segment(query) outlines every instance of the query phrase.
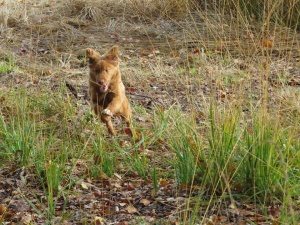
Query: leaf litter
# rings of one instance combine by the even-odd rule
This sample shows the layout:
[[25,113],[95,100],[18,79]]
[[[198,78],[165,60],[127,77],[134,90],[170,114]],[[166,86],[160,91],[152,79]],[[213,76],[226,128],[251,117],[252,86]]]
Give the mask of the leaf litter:
[[[236,53],[233,42],[215,45],[206,37],[204,41],[207,49],[205,53],[199,48],[192,48],[196,40],[184,41],[192,46],[186,50],[182,44],[181,33],[176,30],[169,20],[156,21],[152,24],[134,24],[126,23],[129,27],[116,26],[112,31],[107,25],[107,30],[93,24],[88,20],[76,17],[68,17],[60,23],[55,22],[57,17],[54,12],[60,1],[54,1],[32,19],[29,25],[22,27],[18,25],[12,26],[12,32],[23,34],[13,38],[7,37],[1,38],[0,59],[5,58],[9,51],[16,55],[19,70],[0,74],[0,90],[5,93],[10,88],[25,87],[34,91],[39,91],[46,87],[53,91],[57,90],[62,82],[67,79],[66,86],[77,103],[81,106],[83,111],[89,109],[86,78],[87,73],[83,50],[89,46],[95,46],[101,50],[114,43],[122,46],[124,50],[121,56],[121,68],[130,100],[145,108],[149,113],[142,116],[136,114],[135,119],[143,126],[152,122],[151,110],[155,107],[167,108],[175,103],[184,113],[192,110],[189,98],[191,92],[194,96],[193,103],[201,108],[201,103],[213,94],[220,104],[236,98],[232,85],[218,78],[216,74],[233,74],[240,76],[240,69],[251,75],[232,82],[241,83],[248,81],[246,87],[256,90],[254,98],[261,98],[261,85],[257,81],[262,72],[246,60],[238,58],[225,69],[208,58],[209,52],[220,53],[226,50]],[[173,179],[160,179],[158,190],[154,190],[152,182],[131,174],[115,174],[110,178],[105,174],[101,174],[99,179],[82,178],[86,172],[79,169],[73,173],[80,180],[67,191],[68,197],[58,196],[54,221],[64,224],[82,224],[86,223],[101,224],[111,223],[118,224],[128,224],[141,216],[151,224],[165,218],[169,224],[178,224],[178,219],[190,198],[190,193],[194,196],[201,196],[202,190],[182,184],[180,188]],[[37,213],[47,207],[46,197],[42,188],[33,175],[26,175],[24,170],[9,164],[0,169],[0,222],[4,224],[43,224],[46,218]],[[270,63],[270,92],[275,92],[278,86],[286,85],[294,87],[299,86],[300,79],[299,64],[299,47],[286,49],[285,59],[278,55],[275,42],[263,39],[262,48],[273,48],[270,52],[274,57]],[[209,216],[203,218],[203,224],[245,224],[250,223],[269,224],[264,213],[251,202],[238,203],[237,209],[230,209],[230,201],[225,200],[216,205],[209,206]],[[267,213],[273,224],[280,224],[277,220],[280,207],[275,203],[270,206]],[[170,27],[162,40],[158,35],[161,31],[160,26]],[[268,63],[264,56],[259,56],[262,68]],[[147,148],[144,153],[153,158],[153,150]],[[256,36],[252,33],[245,35],[245,39],[252,39]],[[148,32],[150,40],[143,37],[143,30]],[[196,61],[198,65],[196,69],[190,67]],[[27,7],[33,6],[29,0]],[[204,77],[196,76],[204,73]],[[277,42],[284,42],[283,38]],[[170,41],[167,45],[165,39]],[[254,49],[251,47],[241,49]],[[170,51],[170,45],[174,50]]]

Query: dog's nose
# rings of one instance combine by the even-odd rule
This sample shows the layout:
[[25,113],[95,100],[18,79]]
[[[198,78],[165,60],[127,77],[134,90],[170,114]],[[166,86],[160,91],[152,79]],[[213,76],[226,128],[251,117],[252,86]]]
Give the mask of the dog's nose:
[[104,80],[99,80],[99,84],[102,85],[105,83]]

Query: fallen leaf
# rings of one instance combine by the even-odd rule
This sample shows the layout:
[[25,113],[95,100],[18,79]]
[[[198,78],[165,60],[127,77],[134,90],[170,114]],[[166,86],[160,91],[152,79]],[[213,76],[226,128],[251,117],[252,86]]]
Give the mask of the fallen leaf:
[[125,89],[127,90],[126,91],[130,93],[136,92],[136,89],[133,87],[129,87]]
[[253,217],[249,217],[247,218],[253,222],[260,223],[261,222],[265,222],[266,221],[266,217],[262,216],[257,216]]
[[122,176],[116,173],[114,173],[114,176],[121,180],[122,178]]
[[86,183],[82,182],[81,185],[82,188],[86,190],[88,190],[88,187]]
[[289,82],[288,80],[288,85],[293,86],[299,86],[300,84],[300,80],[292,78]]
[[14,82],[17,84],[21,83],[22,80],[20,78],[16,78],[15,77]]
[[132,214],[137,213],[137,210],[134,206],[130,205],[125,208],[125,209],[128,213]]
[[128,135],[131,135],[132,134],[130,129],[129,128],[125,128],[127,129],[124,129],[124,133]]
[[7,208],[7,207],[1,204],[0,205],[0,215],[2,215],[6,212]]
[[269,39],[262,39],[262,43],[261,41],[263,47],[270,48],[272,48],[274,45],[274,41]]
[[162,179],[161,181],[160,179],[160,183],[159,186],[161,187],[165,187],[168,183],[166,180]]
[[111,186],[119,189],[120,188],[122,188],[122,185],[118,182],[113,182],[112,181]]
[[151,197],[154,198],[156,194],[156,190],[154,188],[151,192]]
[[57,47],[54,49],[58,52],[61,52],[62,50],[62,48],[61,47]]
[[108,176],[104,173],[102,172],[100,176],[101,179],[108,179]]
[[132,58],[128,55],[122,55],[122,59],[126,61],[130,60]]
[[22,218],[21,220],[22,224],[30,224],[32,220],[32,216],[30,214],[26,213]]
[[82,40],[82,44],[86,44],[88,42],[85,38]]
[[200,53],[200,50],[199,49],[195,49],[194,48],[193,53],[196,54]]
[[104,218],[96,216],[96,218],[95,216],[92,222],[92,223],[96,225],[100,225],[103,224],[104,220]]
[[151,201],[147,199],[143,199],[139,202],[145,205],[143,206],[148,206],[151,202]]
[[[252,216],[256,215],[256,213],[252,211],[245,209],[239,209],[238,212],[238,214],[246,217],[248,216]],[[234,213],[231,209],[230,212]]]
[[277,211],[274,209],[270,209],[268,212],[268,214],[274,217],[276,217],[278,215],[279,211]]

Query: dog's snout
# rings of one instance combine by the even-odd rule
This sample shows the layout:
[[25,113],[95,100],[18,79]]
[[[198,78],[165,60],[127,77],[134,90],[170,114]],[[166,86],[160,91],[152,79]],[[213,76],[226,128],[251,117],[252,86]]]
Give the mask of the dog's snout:
[[100,81],[99,79],[99,84],[102,85],[106,82],[105,81],[101,79]]

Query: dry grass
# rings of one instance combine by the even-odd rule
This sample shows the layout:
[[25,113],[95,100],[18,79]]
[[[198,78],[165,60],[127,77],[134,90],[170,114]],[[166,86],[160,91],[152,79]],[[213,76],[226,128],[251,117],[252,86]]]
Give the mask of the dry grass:
[[[92,161],[95,154],[102,154],[99,149],[107,149],[107,168],[112,175],[115,170],[127,176],[137,167],[145,172],[155,164],[160,178],[185,179],[180,174],[174,178],[174,163],[171,168],[168,160],[175,157],[172,146],[178,147],[178,158],[182,150],[190,148],[191,161],[201,155],[211,165],[225,166],[221,169],[211,166],[210,176],[214,177],[215,185],[207,177],[200,185],[213,188],[212,193],[225,196],[231,191],[239,191],[238,182],[231,183],[244,165],[242,160],[238,166],[233,164],[250,153],[240,141],[245,133],[255,141],[265,127],[260,119],[256,125],[254,118],[266,118],[269,124],[267,136],[271,142],[288,149],[291,153],[283,156],[282,163],[292,175],[287,174],[287,184],[277,192],[270,188],[271,193],[282,198],[282,206],[294,204],[290,196],[297,196],[297,180],[298,156],[296,150],[298,141],[300,109],[299,102],[299,71],[300,39],[299,32],[283,25],[273,17],[261,22],[242,14],[243,10],[227,1],[218,1],[221,5],[200,4],[209,1],[145,0],[116,0],[112,5],[111,0],[23,1],[6,0],[0,10],[0,60],[13,63],[13,67],[6,66],[0,76],[0,110],[6,121],[16,118],[23,121],[21,109],[16,110],[15,103],[23,105],[28,115],[26,128],[35,130],[42,140],[34,139],[39,150],[33,154],[45,153],[44,162],[40,164],[41,170],[50,169],[47,159],[55,160],[53,173],[57,164],[74,163],[67,157],[60,157],[60,152],[83,163],[85,167],[78,176],[99,174],[99,165]],[[128,95],[134,108],[134,123],[142,138],[140,143],[128,143],[121,134],[114,140],[103,138],[104,132],[102,126],[91,122],[87,92],[87,69],[84,48],[93,47],[102,53],[113,44],[121,45],[121,71]],[[222,210],[213,211],[212,203],[216,195],[210,195],[210,202],[201,218],[202,223],[212,213],[222,213]],[[231,141],[231,128],[234,124],[234,144],[225,149],[223,144]],[[222,159],[219,153],[224,149],[228,150],[228,159],[221,164]],[[198,179],[207,173],[205,164],[201,164]],[[279,165],[276,157],[273,164],[268,164],[270,170]],[[215,149],[215,157],[210,158],[209,149]],[[30,137],[21,128],[20,132],[26,139]],[[216,126],[215,134],[210,134],[211,126]],[[190,178],[194,179],[195,171],[189,171]],[[272,145],[272,151],[278,157],[277,150]],[[251,133],[254,126],[258,129],[258,133]],[[65,87],[66,82],[77,91]],[[176,172],[190,169],[183,166]],[[185,203],[176,210],[186,209]],[[232,184],[238,190],[230,190]],[[209,139],[209,134],[218,137]],[[8,153],[9,157],[13,158],[14,153]],[[116,161],[121,164],[112,167]],[[282,138],[278,142],[276,134]],[[50,135],[52,142],[46,141]],[[264,140],[256,146],[264,145]],[[248,198],[256,198],[255,193]],[[11,128],[3,123],[4,128]],[[117,151],[119,158],[114,158]],[[257,209],[262,206],[257,202]],[[199,152],[200,145],[204,151]],[[30,145],[26,150],[31,151]]]
[[[1,56],[13,55],[15,61],[21,69],[32,76],[49,76],[66,77],[73,76],[74,70],[85,66],[84,48],[93,47],[100,51],[105,49],[113,43],[123,46],[122,56],[125,79],[128,84],[135,85],[131,80],[137,80],[141,82],[144,78],[141,74],[146,74],[154,79],[164,79],[173,78],[183,86],[192,79],[186,77],[187,73],[194,76],[197,85],[204,81],[208,83],[214,82],[221,91],[213,90],[218,95],[232,98],[230,92],[242,92],[244,86],[257,80],[261,86],[265,79],[274,79],[278,82],[284,84],[290,80],[290,73],[297,75],[297,66],[295,62],[299,54],[300,45],[299,40],[299,34],[294,30],[271,23],[268,27],[270,31],[269,37],[264,35],[263,25],[239,16],[233,17],[224,13],[220,5],[217,11],[221,14],[216,13],[209,7],[203,7],[197,3],[189,1],[145,1],[123,0],[117,1],[111,4],[110,0],[97,2],[77,0],[60,3],[52,2],[26,1],[22,2],[9,0],[5,2],[1,15],[2,23],[1,31],[4,35],[0,41],[2,48]],[[272,47],[268,47],[263,44],[264,38],[273,43]],[[147,58],[140,60],[135,56]],[[225,10],[234,10],[231,6]],[[17,19],[16,23],[9,22]],[[175,11],[179,15],[172,15]],[[202,73],[205,77],[199,78]]]

